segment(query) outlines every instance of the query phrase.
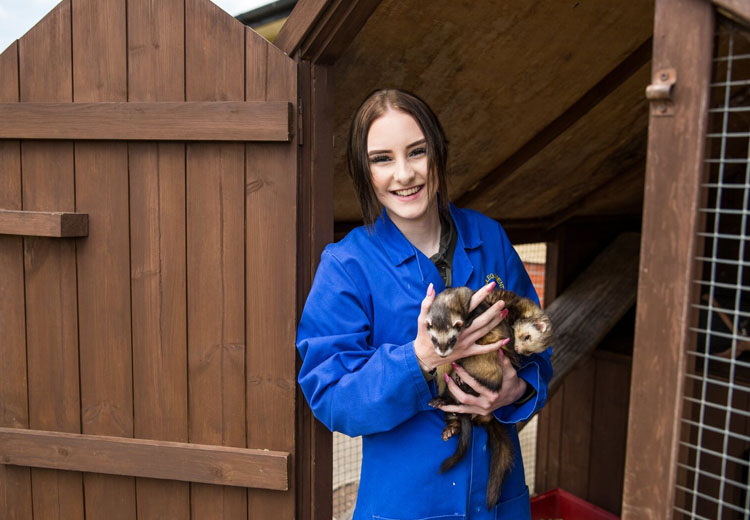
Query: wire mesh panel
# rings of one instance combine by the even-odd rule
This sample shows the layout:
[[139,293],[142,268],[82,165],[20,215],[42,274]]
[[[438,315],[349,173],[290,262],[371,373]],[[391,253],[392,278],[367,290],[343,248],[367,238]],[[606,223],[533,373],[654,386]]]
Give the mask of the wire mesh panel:
[[750,466],[750,270],[750,248],[747,243],[750,232],[750,31],[726,19],[720,19],[717,25],[711,87],[710,118],[706,158],[706,178],[704,182],[700,212],[698,263],[691,329],[693,333],[688,349],[675,502],[675,518],[716,519],[750,519],[750,494],[748,490],[748,470]]

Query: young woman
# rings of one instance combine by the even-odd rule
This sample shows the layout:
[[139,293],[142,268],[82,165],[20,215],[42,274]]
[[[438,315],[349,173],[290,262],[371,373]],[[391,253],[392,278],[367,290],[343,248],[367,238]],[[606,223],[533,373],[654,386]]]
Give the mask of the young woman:
[[[499,353],[504,374],[502,388],[495,393],[483,387],[459,367],[455,370],[479,395],[463,394],[451,380],[447,383],[462,405],[433,409],[427,404],[437,393],[432,371],[436,366],[468,356],[499,349],[499,343],[481,346],[474,343],[504,318],[501,301],[487,310],[463,331],[451,355],[444,359],[435,354],[424,320],[436,293],[448,286],[468,286],[477,290],[471,303],[475,307],[497,284],[537,301],[532,284],[520,260],[498,223],[473,211],[459,209],[448,203],[445,178],[446,141],[438,120],[426,104],[412,94],[397,90],[380,90],[368,96],[353,118],[349,144],[349,167],[367,225],[354,230],[342,240],[325,248],[299,325],[297,347],[303,360],[298,381],[316,417],[332,430],[363,437],[362,471],[354,519],[414,520],[431,518],[514,519],[530,518],[529,503],[515,424],[527,419],[545,403],[547,383],[552,373],[548,352],[528,357],[518,371]],[[485,428],[474,428],[470,450],[455,468],[440,474],[440,463],[456,451],[455,437],[443,442],[444,411],[491,415],[506,426],[515,443],[515,465],[506,477],[497,507],[488,512],[486,502],[489,455]]]

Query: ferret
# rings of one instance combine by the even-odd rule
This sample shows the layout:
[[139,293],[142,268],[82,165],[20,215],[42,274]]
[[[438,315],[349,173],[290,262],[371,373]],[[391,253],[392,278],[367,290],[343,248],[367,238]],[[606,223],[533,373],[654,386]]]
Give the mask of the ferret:
[[[528,355],[546,350],[552,338],[552,328],[549,318],[533,301],[506,290],[491,291],[473,312],[469,310],[470,301],[474,291],[467,287],[448,288],[436,296],[426,318],[426,326],[437,354],[444,358],[451,354],[462,330],[469,326],[474,319],[498,301],[503,300],[508,313],[498,325],[477,341],[478,344],[488,344],[510,338],[509,342],[501,347],[516,368],[520,365],[519,355]],[[491,457],[486,499],[489,511],[496,505],[506,472],[513,466],[513,447],[504,426],[497,421],[492,414],[481,416],[466,414],[446,413],[446,426],[441,435],[444,441],[456,434],[460,434],[456,452],[442,463],[441,472],[448,471],[463,458],[471,441],[472,423],[484,426],[487,430]],[[503,375],[497,352],[467,357],[456,361],[482,385],[494,391],[500,390]],[[450,392],[444,378],[447,373],[465,393],[477,395],[475,391],[462,382],[449,363],[437,367],[438,396],[428,403],[434,407],[452,404],[460,404]]]

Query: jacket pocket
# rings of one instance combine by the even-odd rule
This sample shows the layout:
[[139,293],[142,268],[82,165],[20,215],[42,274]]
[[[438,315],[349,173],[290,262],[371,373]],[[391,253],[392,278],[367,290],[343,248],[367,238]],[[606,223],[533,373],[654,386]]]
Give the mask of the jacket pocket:
[[530,497],[528,487],[525,487],[525,491],[519,495],[506,500],[500,501],[496,507],[495,512],[495,516],[496,520],[526,520],[531,518],[530,503]]

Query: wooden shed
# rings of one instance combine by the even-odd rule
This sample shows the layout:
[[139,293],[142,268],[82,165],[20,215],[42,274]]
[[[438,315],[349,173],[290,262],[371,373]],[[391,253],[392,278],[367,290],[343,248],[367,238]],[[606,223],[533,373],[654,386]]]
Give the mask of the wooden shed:
[[323,246],[359,223],[360,215],[346,172],[344,149],[349,118],[362,99],[375,88],[393,86],[415,91],[435,109],[448,134],[450,198],[500,221],[515,243],[547,242],[545,301],[558,331],[549,403],[539,416],[536,491],[560,487],[627,519],[746,518],[749,513],[750,385],[747,229],[750,213],[750,10],[744,0],[527,1],[300,0],[272,45],[206,0],[66,0],[0,56],[0,360],[0,518],[331,518],[331,434],[313,419],[296,386],[295,326]]

